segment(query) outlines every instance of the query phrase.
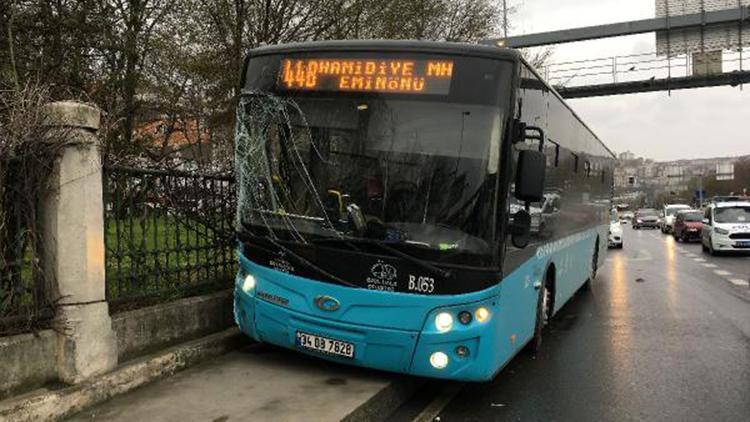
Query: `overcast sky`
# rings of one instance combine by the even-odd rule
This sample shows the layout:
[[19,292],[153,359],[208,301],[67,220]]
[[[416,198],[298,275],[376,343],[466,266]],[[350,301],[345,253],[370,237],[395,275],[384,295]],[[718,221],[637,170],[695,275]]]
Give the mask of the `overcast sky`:
[[[745,85],[743,92],[738,88],[720,87],[673,91],[670,96],[665,92],[648,93],[570,100],[570,104],[608,146],[617,153],[629,150],[637,155],[662,161],[684,158],[701,158],[750,154],[750,85]],[[509,0],[509,4],[514,5],[517,11],[513,18],[509,36],[654,17],[654,0]],[[557,45],[551,63],[655,51],[655,34],[639,35]],[[745,68],[750,68],[750,57],[745,57]]]

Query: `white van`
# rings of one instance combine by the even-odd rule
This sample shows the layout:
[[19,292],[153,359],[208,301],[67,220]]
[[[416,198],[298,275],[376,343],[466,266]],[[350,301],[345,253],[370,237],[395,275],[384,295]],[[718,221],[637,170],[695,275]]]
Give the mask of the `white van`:
[[705,211],[701,239],[704,250],[714,255],[719,252],[726,251],[744,251],[750,253],[750,201],[744,202],[722,202],[710,204]]
[[661,218],[660,227],[662,233],[671,233],[673,229],[676,216],[679,211],[692,209],[689,205],[683,204],[668,204],[663,207]]

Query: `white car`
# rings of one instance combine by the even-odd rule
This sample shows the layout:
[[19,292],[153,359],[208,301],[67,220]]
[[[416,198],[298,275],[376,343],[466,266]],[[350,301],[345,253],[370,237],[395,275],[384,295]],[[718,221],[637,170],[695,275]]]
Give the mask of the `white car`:
[[718,253],[727,251],[746,252],[750,253],[750,201],[746,202],[720,202],[709,205],[705,210],[701,235],[703,250],[714,255]]
[[661,223],[660,226],[662,233],[669,233],[673,230],[674,224],[675,219],[678,211],[691,209],[690,205],[680,204],[668,204],[663,207]]
[[623,230],[620,223],[617,221],[615,221],[610,223],[608,238],[608,247],[622,249],[623,247]]

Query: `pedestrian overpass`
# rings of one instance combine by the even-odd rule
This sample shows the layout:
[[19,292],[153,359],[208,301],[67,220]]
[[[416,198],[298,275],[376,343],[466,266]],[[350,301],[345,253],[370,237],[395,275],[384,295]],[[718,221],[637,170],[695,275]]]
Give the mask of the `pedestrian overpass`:
[[[524,48],[655,32],[657,41],[657,50],[653,52],[553,63],[539,69],[564,98],[578,98],[718,86],[740,86],[750,82],[750,67],[748,63],[750,37],[750,0],[723,0],[707,4],[702,0],[696,5],[688,1],[672,1],[671,10],[669,0],[656,0],[657,17],[641,20],[485,40],[485,44],[513,48]],[[726,8],[730,3],[738,6]]]

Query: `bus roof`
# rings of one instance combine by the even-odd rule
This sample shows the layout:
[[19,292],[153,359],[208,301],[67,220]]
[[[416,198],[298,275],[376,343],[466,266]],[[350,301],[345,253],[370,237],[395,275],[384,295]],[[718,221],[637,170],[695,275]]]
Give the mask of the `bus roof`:
[[380,52],[384,51],[442,53],[471,56],[517,60],[521,58],[521,54],[516,50],[476,44],[451,42],[418,41],[410,40],[337,40],[335,41],[321,41],[281,44],[265,46],[254,49],[249,52],[248,57],[280,53],[307,51],[345,51],[354,49],[360,51],[375,51]]

